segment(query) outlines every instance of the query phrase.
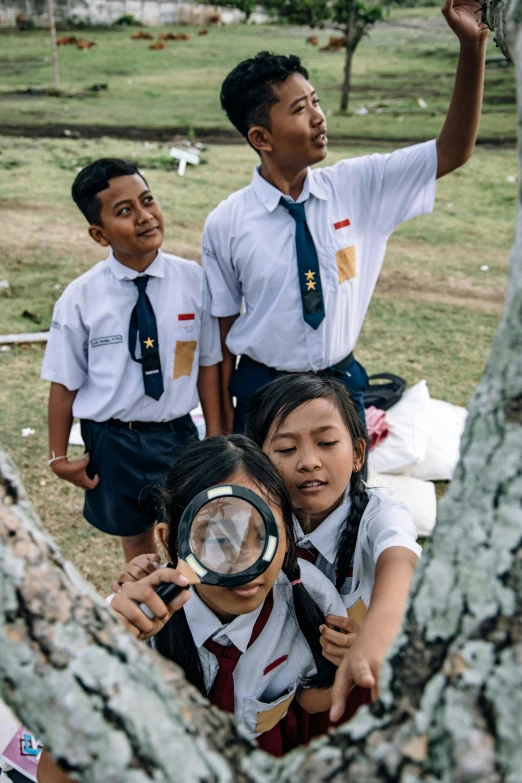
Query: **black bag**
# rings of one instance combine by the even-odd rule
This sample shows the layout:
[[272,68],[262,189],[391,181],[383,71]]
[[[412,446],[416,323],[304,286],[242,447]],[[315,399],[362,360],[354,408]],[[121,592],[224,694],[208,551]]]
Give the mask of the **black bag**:
[[[369,376],[369,384],[363,396],[365,409],[371,406],[384,410],[387,410],[397,403],[400,399],[406,387],[406,381],[398,376],[390,373],[380,373]],[[378,382],[382,380],[386,382]]]

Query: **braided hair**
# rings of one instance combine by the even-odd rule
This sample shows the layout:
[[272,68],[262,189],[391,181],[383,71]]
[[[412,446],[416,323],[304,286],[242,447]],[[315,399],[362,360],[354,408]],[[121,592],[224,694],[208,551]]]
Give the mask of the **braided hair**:
[[[354,446],[362,441],[367,444],[367,434],[349,392],[341,382],[331,377],[318,375],[313,373],[286,373],[257,390],[250,399],[248,414],[246,422],[246,433],[259,446],[263,449],[272,426],[279,427],[290,414],[302,405],[315,399],[330,398],[342,417]],[[369,501],[369,496],[362,478],[362,464],[361,469],[352,473],[349,489],[351,503],[349,512],[340,530],[337,546],[337,573],[336,586],[339,592],[350,570],[355,549],[360,523],[365,509]]]
[[[301,682],[306,687],[326,688],[333,684],[336,668],[322,655],[319,626],[325,622],[324,614],[301,581],[293,522],[293,512],[291,498],[280,475],[270,460],[251,440],[239,434],[226,437],[213,437],[189,443],[170,467],[162,490],[165,516],[168,527],[167,547],[171,563],[177,562],[177,540],[179,523],[184,510],[193,497],[208,487],[225,483],[241,469],[281,511],[287,540],[287,550],[282,569],[292,585],[292,594],[296,620],[313,656],[317,673]],[[182,667],[188,680],[206,696],[205,682],[201,660],[189,627],[185,613],[183,609],[174,614],[154,638],[154,646],[158,652]]]

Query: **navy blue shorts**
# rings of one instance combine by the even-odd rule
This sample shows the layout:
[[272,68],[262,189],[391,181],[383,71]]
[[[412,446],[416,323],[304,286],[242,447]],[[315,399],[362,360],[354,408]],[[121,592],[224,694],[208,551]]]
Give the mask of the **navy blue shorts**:
[[97,473],[101,479],[96,489],[85,491],[84,515],[88,522],[104,532],[119,536],[134,536],[142,533],[161,517],[161,505],[158,487],[163,481],[170,465],[179,450],[190,441],[198,437],[196,428],[189,414],[169,423],[169,428],[158,432],[139,432],[112,426],[109,422],[99,423],[89,420],[81,420],[81,430],[86,450],[91,457],[86,471],[92,479]]

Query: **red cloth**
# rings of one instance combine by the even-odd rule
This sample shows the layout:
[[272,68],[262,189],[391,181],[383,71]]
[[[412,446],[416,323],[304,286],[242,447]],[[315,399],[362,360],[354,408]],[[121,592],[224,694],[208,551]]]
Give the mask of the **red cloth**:
[[386,412],[371,405],[370,407],[365,409],[366,426],[368,434],[370,451],[373,449],[389,435],[389,427],[386,416]]
[[[208,696],[211,703],[225,712],[234,713],[234,684],[233,673],[242,653],[234,644],[227,647],[208,639],[203,646],[217,657],[219,668],[217,674]],[[301,730],[299,721],[294,711],[292,702],[286,716],[271,729],[261,734],[256,740],[259,747],[274,756],[281,756],[304,742],[304,735]],[[256,621],[247,647],[251,646],[258,638],[265,626],[270,616],[273,606],[273,595],[271,590],[266,598],[262,609]]]

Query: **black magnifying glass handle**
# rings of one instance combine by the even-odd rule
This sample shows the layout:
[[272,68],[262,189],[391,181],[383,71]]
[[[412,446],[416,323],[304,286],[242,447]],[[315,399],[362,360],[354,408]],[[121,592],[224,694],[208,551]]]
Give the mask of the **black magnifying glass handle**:
[[[188,585],[183,587],[172,583],[162,584],[157,588],[156,593],[163,601],[166,605],[176,598],[183,590],[189,589]],[[140,603],[140,608],[149,619],[153,620],[156,617],[147,605]]]

